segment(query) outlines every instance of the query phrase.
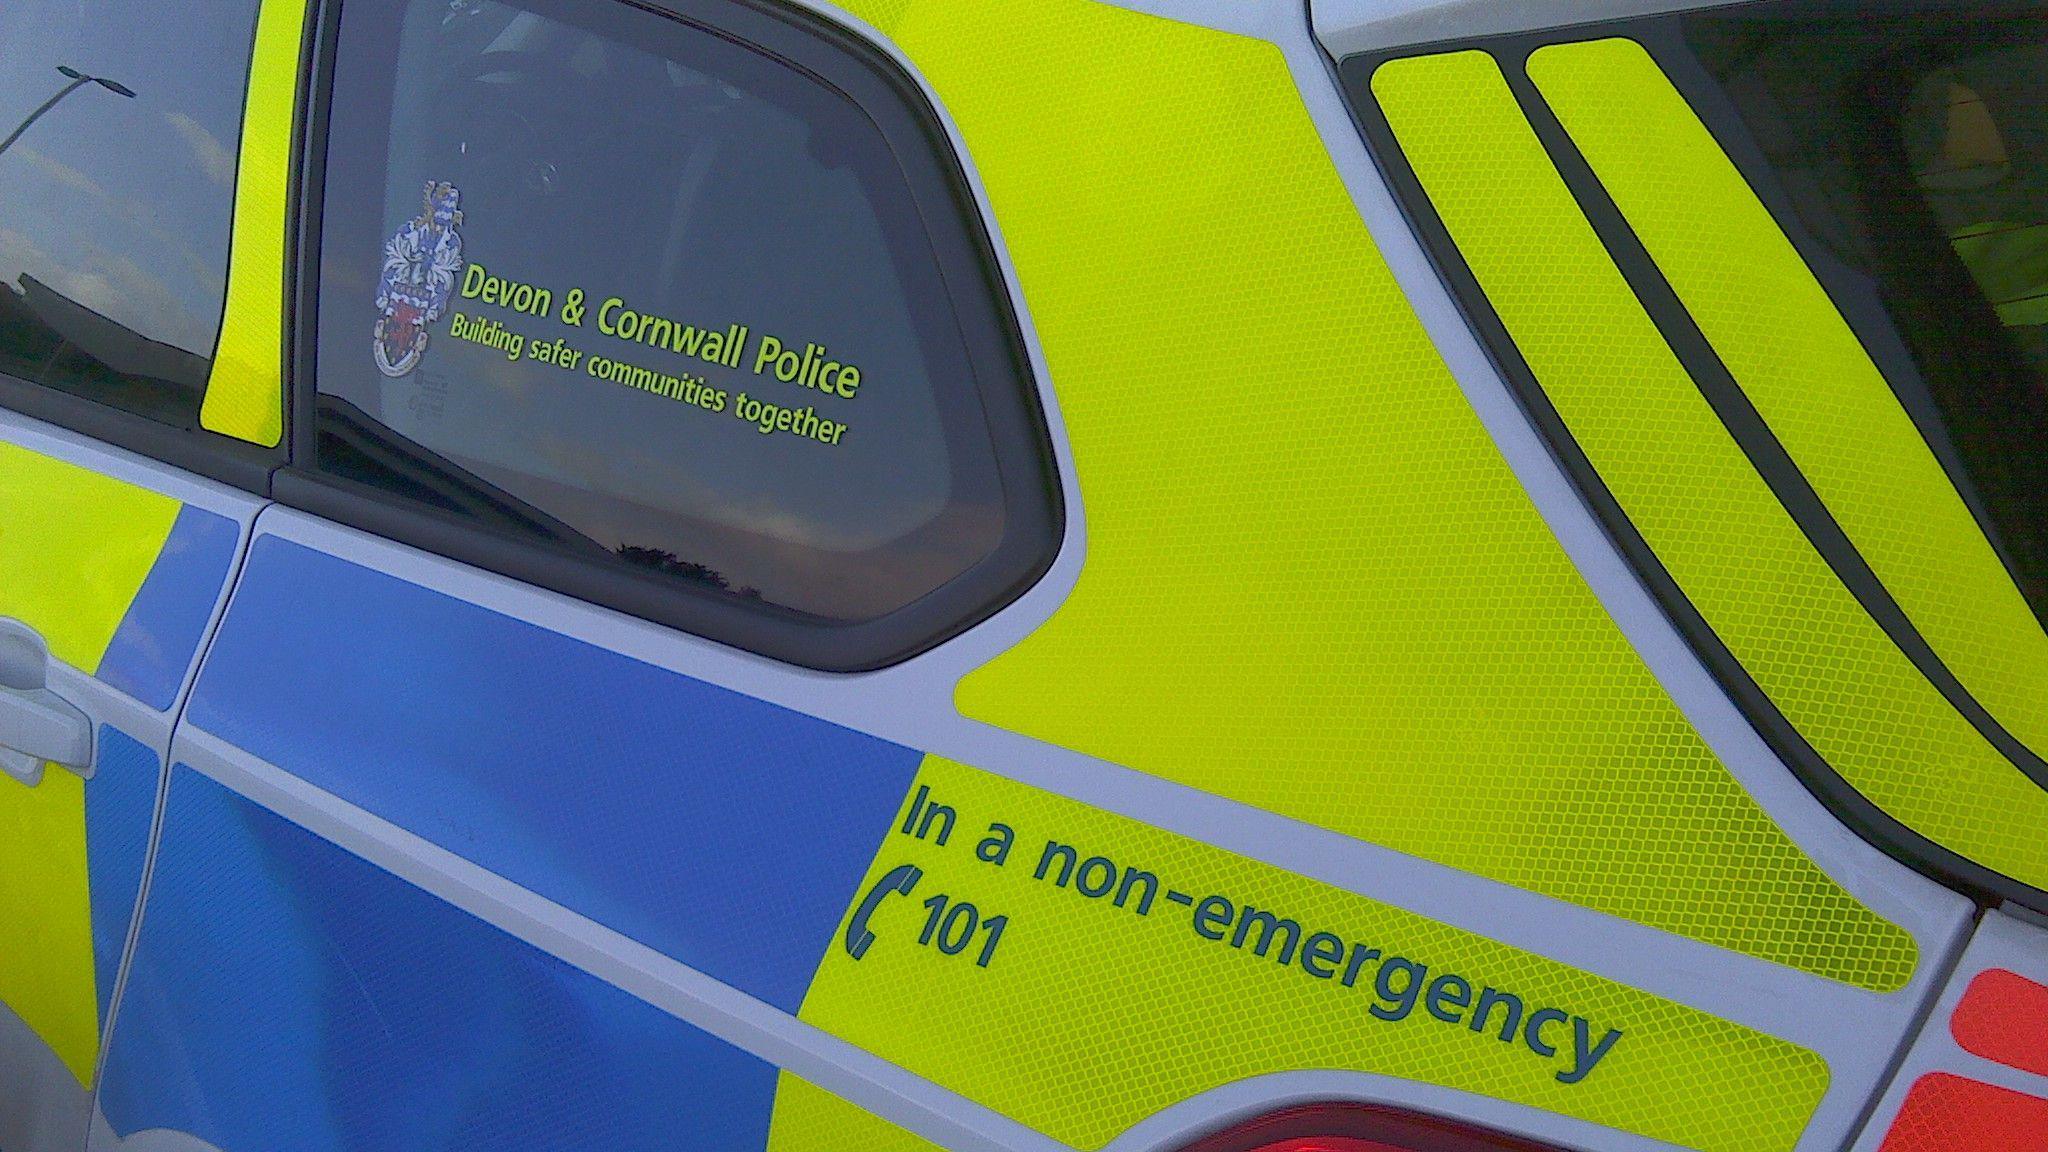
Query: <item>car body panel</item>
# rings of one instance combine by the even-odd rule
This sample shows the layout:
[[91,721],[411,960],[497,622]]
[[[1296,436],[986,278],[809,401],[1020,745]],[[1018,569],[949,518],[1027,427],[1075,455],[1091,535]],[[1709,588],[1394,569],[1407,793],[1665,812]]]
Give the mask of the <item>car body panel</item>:
[[44,1148],[57,1132],[81,1140],[103,1031],[110,1022],[124,948],[144,876],[159,777],[179,701],[228,589],[256,500],[24,417],[0,413],[0,560],[10,575],[0,591],[0,614],[34,627],[52,646],[50,686],[95,722],[95,760],[90,780],[47,766],[38,786],[0,777],[0,903],[0,947],[11,959],[0,971],[0,1000],[8,1009],[0,1040],[21,1090],[0,1101],[0,1147]]
[[[1971,934],[1972,903],[1885,856],[1844,827],[1765,743],[1603,530],[1446,290],[1347,111],[1326,45],[1398,46],[1500,14],[1482,6],[1146,0],[802,0],[892,58],[931,103],[994,245],[1048,423],[1067,516],[1051,572],[1006,609],[927,653],[872,674],[828,675],[783,665],[237,494],[150,507],[163,536],[84,692],[112,699],[102,775],[84,789],[69,956],[94,952],[93,1027],[114,1016],[91,1146],[97,1150],[697,1144],[709,1148],[1166,1152],[1237,1120],[1310,1100],[1390,1103],[1580,1150],[1836,1148],[1855,1138]],[[1374,983],[1395,956],[1415,983],[1449,975],[1558,1008],[1554,1033],[1479,1035],[1450,1004]],[[1293,945],[1210,934],[1207,897],[1301,923]],[[4,1152],[73,1149],[84,1106],[74,1077],[57,1127],[0,1126]],[[1382,954],[1352,982],[1302,958],[1317,930]],[[1611,1018],[1620,1040],[1603,1067],[1542,1046]],[[0,1069],[54,1064],[0,1011]],[[222,430],[266,443],[262,371]],[[1357,422],[1311,451],[1287,431],[1321,412]],[[186,705],[186,670],[230,580],[236,585]],[[303,0],[266,0],[274,63]],[[23,423],[27,441],[95,459],[120,456]],[[123,893],[149,887],[123,983],[111,976],[132,943]],[[957,949],[944,916],[966,899],[978,917]]]
[[486,924],[182,767],[172,774],[162,848],[99,1104],[117,1136],[160,1127],[187,1132],[220,1149],[501,1146],[664,1148],[680,1135],[707,1148],[764,1148],[776,1082],[774,1068]]
[[[2048,1136],[2048,1065],[2039,1060],[2048,1039],[2048,929],[2033,920],[1992,911],[1980,923],[1918,1037],[1854,1147],[1857,1152],[1913,1152],[1947,1146],[2024,1148]],[[1970,1115],[1981,1108],[1999,1126],[1988,1131]]]

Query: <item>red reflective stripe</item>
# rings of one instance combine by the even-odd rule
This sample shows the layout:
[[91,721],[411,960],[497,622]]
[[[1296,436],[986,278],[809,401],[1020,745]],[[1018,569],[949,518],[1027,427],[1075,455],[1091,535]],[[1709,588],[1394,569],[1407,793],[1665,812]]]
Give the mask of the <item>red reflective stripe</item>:
[[1879,1152],[2048,1152],[2048,1101],[1988,1084],[1936,1072],[1915,1081]]
[[2009,971],[1993,969],[1979,973],[1971,982],[1951,1018],[1950,1029],[1958,1044],[1973,1054],[2013,1068],[2048,1076],[2048,988]]

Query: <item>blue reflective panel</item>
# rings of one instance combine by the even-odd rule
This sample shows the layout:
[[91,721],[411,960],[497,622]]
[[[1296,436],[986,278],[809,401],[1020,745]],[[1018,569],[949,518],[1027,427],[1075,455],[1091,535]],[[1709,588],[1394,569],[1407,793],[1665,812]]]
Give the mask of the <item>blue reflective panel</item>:
[[160,761],[152,749],[112,727],[101,726],[95,775],[84,787],[91,930],[100,1021],[105,1022],[143,872],[159,780]]
[[101,1092],[102,1109],[119,1135],[159,1127],[190,1133],[227,1152],[314,1152],[478,1149],[759,1151],[765,1144],[776,1078],[774,1068],[484,923],[180,766],[173,775],[163,845]]
[[920,758],[919,753],[646,664],[287,541],[257,539],[188,711],[189,722],[449,850],[792,1013],[906,792]]
[[231,568],[238,536],[236,521],[189,505],[180,510],[160,555],[122,621],[99,665],[97,678],[160,711],[170,709],[198,647]]

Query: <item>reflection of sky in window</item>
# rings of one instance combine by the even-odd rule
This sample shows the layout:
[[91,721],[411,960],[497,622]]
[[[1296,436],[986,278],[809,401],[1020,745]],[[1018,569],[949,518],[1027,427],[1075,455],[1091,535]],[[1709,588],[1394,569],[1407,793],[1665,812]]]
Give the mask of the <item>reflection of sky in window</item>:
[[[565,339],[588,354],[610,356],[788,407],[809,407],[852,426],[844,444],[830,447],[787,434],[764,436],[728,411],[716,414],[621,386],[456,341],[440,321],[422,367],[404,380],[382,380],[369,362],[374,252],[349,255],[364,275],[343,274],[330,249],[324,308],[337,315],[336,291],[357,293],[350,357],[323,324],[322,389],[345,396],[398,432],[456,458],[496,483],[612,544],[677,547],[657,526],[665,511],[817,549],[859,553],[905,536],[932,522],[957,494],[930,377],[870,195],[852,170],[821,161],[813,132],[834,133],[847,147],[886,148],[874,128],[848,106],[821,127],[690,68],[567,26],[491,6],[480,16],[444,21],[445,5],[419,0],[405,20],[391,143],[383,162],[383,237],[419,212],[422,185],[445,178],[462,187],[464,257],[495,274],[551,289],[557,311],[570,288],[585,289],[591,314],[580,328],[458,298],[449,311],[499,320],[533,340]],[[707,328],[751,324],[747,364],[732,370],[609,337],[597,330],[597,306],[615,294],[639,310]],[[799,351],[814,340],[863,370],[858,398],[836,398],[751,372],[751,355],[767,332]],[[704,536],[681,548],[719,568],[743,567],[737,556],[704,555]],[[988,507],[969,536],[986,546],[997,514]],[[933,562],[940,580],[962,565],[953,555]],[[965,378],[936,385],[971,389]]]
[[67,82],[58,65],[121,82],[138,94],[130,100],[88,83],[64,99],[0,156],[0,281],[17,286],[23,274],[149,337],[204,356],[211,356],[223,300],[237,142],[244,94],[241,71],[232,63],[248,59],[255,4],[215,0],[169,10],[149,0],[8,0],[0,6],[0,139]]

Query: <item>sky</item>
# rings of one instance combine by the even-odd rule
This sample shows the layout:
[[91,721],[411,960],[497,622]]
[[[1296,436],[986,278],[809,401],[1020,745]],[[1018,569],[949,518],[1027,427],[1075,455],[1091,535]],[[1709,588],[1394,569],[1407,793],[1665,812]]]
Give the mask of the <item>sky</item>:
[[8,0],[0,16],[0,139],[67,83],[59,64],[117,81],[138,93],[130,100],[91,84],[80,88],[45,115],[0,157],[0,281],[16,286],[25,274],[145,335],[202,356],[212,355],[223,297],[243,88],[240,72],[219,62],[247,58],[254,25],[254,0],[218,0],[169,8],[143,0]]

